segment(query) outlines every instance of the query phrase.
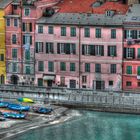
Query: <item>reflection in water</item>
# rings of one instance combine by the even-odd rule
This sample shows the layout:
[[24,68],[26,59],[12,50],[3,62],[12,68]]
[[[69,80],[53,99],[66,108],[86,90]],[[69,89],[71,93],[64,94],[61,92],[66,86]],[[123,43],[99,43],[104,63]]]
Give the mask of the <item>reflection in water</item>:
[[20,136],[16,137],[16,140],[140,140],[140,116],[136,115],[117,114],[109,113],[98,112],[82,111],[83,115],[79,116],[77,115],[74,119],[69,121],[62,124],[52,126],[35,130],[30,131]]

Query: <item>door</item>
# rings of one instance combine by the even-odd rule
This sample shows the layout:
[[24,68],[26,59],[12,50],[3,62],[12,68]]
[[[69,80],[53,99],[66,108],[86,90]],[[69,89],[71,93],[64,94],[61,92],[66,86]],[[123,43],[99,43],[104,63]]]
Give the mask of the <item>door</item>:
[[96,81],[96,90],[103,90],[105,87],[104,81]]
[[16,75],[12,75],[11,78],[11,83],[15,85],[19,84],[18,83],[18,76]]
[[48,80],[48,86],[51,87],[52,87],[52,83],[53,81],[52,80]]
[[70,80],[70,88],[76,88],[76,80]]

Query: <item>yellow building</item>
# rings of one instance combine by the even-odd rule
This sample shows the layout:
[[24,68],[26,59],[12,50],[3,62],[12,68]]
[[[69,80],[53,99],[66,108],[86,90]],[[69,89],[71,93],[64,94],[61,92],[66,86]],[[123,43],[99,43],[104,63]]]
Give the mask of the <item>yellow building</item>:
[[6,69],[5,54],[6,51],[5,46],[5,24],[4,13],[4,9],[0,9],[0,84],[4,84],[5,83],[6,75]]

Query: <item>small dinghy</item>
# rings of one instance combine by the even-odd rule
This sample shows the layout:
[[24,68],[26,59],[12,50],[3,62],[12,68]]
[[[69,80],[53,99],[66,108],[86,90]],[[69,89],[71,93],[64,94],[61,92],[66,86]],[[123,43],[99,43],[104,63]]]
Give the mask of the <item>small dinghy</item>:
[[20,114],[13,112],[4,112],[3,114],[4,118],[8,118],[19,119],[23,119],[27,116],[24,114]]
[[37,113],[45,114],[49,114],[53,111],[52,108],[48,108],[40,107],[33,107],[33,111]]
[[19,111],[29,111],[30,109],[30,107],[28,106],[24,106],[17,104],[9,104],[8,107],[8,109]]
[[0,108],[4,108],[8,106],[9,104],[9,102],[6,102],[0,101]]

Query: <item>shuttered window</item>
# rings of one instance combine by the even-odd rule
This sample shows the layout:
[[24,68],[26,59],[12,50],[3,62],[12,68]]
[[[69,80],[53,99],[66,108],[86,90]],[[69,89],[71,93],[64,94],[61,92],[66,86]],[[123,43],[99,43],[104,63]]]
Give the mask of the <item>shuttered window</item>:
[[138,66],[137,69],[137,75],[140,75],[140,66]]
[[62,71],[66,71],[66,63],[64,62],[60,62],[60,70]]
[[127,66],[126,69],[126,74],[132,74],[132,66]]
[[90,63],[85,63],[85,72],[90,72]]

